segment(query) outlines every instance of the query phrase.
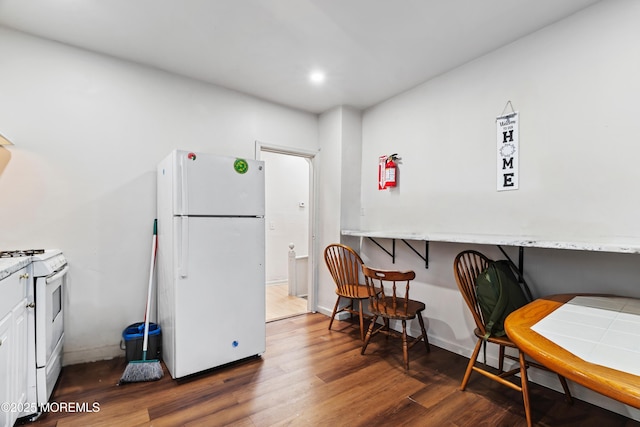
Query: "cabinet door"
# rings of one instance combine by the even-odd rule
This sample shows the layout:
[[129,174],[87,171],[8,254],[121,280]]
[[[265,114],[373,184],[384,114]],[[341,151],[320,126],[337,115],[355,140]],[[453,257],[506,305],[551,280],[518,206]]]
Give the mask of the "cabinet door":
[[[7,403],[11,404],[11,379],[13,350],[12,347],[12,315],[11,312],[0,319],[0,403]],[[14,415],[11,411],[6,411],[0,410],[0,426],[12,426],[15,420]]]
[[[28,373],[27,368],[27,341],[28,337],[27,320],[27,298],[18,303],[12,312],[13,336],[12,350],[13,354],[13,360],[12,364],[13,368],[13,382],[11,402],[16,403],[18,408],[23,408],[27,398],[28,379],[27,378]],[[17,417],[24,415],[22,414],[15,414]]]

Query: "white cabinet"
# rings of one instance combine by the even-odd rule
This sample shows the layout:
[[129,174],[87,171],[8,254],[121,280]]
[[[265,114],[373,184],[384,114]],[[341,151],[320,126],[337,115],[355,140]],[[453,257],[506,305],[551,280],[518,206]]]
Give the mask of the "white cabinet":
[[23,415],[20,411],[24,408],[26,402],[27,386],[27,341],[28,337],[27,320],[27,291],[32,281],[27,266],[4,279],[0,280],[0,406],[0,426],[5,427],[13,426],[17,418]]
[[[0,319],[0,404],[11,403],[11,389],[12,387],[10,379],[11,373],[11,360],[13,356],[11,347],[12,337],[12,315],[10,312]],[[9,409],[8,408],[0,408],[0,426],[12,426],[14,421],[12,421],[14,416]]]
[[27,337],[28,333],[27,326],[27,299],[25,298],[19,303],[18,303],[12,312],[14,332],[14,340],[13,344],[14,348],[13,371],[13,393],[12,402],[19,402],[19,409],[23,409],[27,399],[27,376],[28,372],[27,367]]

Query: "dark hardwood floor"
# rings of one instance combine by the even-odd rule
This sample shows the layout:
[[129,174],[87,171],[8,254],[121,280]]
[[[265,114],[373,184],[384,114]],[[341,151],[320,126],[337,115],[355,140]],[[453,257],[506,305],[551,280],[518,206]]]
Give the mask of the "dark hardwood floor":
[[[474,373],[465,393],[458,390],[468,359],[433,346],[430,354],[421,345],[410,350],[410,372],[405,374],[402,364],[402,351],[398,341],[380,336],[373,338],[365,356],[360,355],[359,329],[347,322],[336,322],[332,331],[327,330],[328,318],[320,314],[307,314],[267,324],[267,352],[260,358],[255,358],[179,381],[172,380],[165,370],[165,377],[160,381],[117,385],[126,365],[124,358],[65,367],[51,401],[91,406],[97,401],[100,412],[48,412],[30,425],[39,426],[394,426],[526,426],[521,394]],[[578,400],[572,405],[565,404],[561,393],[533,384],[530,388],[534,424],[540,426],[639,426],[637,422]]]

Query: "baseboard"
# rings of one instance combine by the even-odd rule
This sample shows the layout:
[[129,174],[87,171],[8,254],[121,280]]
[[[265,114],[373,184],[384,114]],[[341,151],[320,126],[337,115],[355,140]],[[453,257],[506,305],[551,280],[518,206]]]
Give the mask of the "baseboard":
[[125,356],[125,352],[121,349],[119,345],[110,345],[97,348],[64,351],[63,356],[63,366],[92,362],[111,359],[117,357],[121,357]]
[[[325,307],[317,307],[316,312],[317,312],[326,316],[330,318],[333,312],[333,308],[330,309]],[[348,319],[351,315],[349,312],[341,312],[337,314],[336,313],[335,319],[340,321]]]
[[288,281],[286,280],[277,280],[275,281],[268,281],[266,282],[266,286],[271,286],[284,285],[288,285]]

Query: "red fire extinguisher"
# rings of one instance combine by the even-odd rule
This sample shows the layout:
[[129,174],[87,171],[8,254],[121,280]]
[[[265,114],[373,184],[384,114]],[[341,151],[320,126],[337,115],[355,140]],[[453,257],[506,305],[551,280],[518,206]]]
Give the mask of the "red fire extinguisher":
[[385,164],[384,177],[384,187],[387,188],[392,187],[396,187],[397,183],[397,165],[394,161],[398,159],[397,157],[397,153],[388,156]]

